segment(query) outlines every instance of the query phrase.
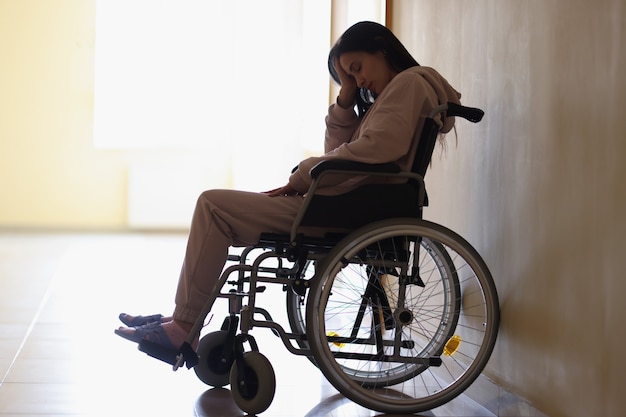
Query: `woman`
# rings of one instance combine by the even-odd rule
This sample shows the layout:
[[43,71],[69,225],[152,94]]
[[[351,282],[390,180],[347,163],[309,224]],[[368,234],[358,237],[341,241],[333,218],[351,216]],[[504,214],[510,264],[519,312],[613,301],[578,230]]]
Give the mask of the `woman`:
[[[459,103],[460,94],[451,87],[446,80],[433,69],[420,66],[391,31],[379,24],[371,22],[360,22],[349,28],[339,39],[329,53],[328,65],[331,76],[341,85],[336,103],[330,106],[326,120],[325,155],[303,160],[284,186],[262,193],[254,193],[231,190],[209,190],[200,195],[193,217],[184,261],[175,298],[176,306],[172,317],[120,315],[120,319],[129,327],[120,327],[115,333],[137,343],[144,338],[168,348],[178,349],[186,339],[206,300],[212,293],[225,264],[230,246],[249,246],[257,244],[261,232],[288,233],[311,182],[310,169],[322,160],[337,158],[369,163],[395,162],[404,171],[409,171],[425,118],[437,105],[449,102]],[[441,119],[443,134],[453,128],[454,118]],[[333,192],[332,188],[341,189],[342,185],[331,185],[328,191]]]

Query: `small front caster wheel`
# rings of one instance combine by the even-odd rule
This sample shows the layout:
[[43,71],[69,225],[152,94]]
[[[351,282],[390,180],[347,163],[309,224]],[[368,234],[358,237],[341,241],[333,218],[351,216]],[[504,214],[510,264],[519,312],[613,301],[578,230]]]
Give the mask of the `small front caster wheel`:
[[227,331],[220,330],[206,335],[200,340],[197,353],[200,362],[194,368],[195,373],[201,381],[210,386],[217,387],[223,387],[229,383],[229,374],[230,368],[233,362],[232,347],[228,347],[229,357],[224,358],[224,347],[228,335]]
[[231,389],[234,401],[241,410],[250,414],[259,414],[266,410],[271,404],[275,393],[276,385],[275,375],[272,367],[268,359],[260,353],[255,351],[251,351],[243,354],[245,375],[240,379],[238,364],[235,362],[231,368],[230,377]]

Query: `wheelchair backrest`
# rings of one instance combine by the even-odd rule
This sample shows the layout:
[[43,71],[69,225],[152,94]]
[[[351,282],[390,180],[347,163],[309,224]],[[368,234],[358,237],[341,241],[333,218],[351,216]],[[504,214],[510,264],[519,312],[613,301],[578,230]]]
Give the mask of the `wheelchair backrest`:
[[480,121],[484,115],[483,111],[476,108],[472,108],[453,103],[447,103],[446,105],[435,108],[425,120],[424,126],[420,138],[413,162],[412,171],[424,178],[431,160],[433,151],[440,131],[438,124],[435,120],[436,115],[444,112],[446,117],[461,117],[471,122],[476,123]]

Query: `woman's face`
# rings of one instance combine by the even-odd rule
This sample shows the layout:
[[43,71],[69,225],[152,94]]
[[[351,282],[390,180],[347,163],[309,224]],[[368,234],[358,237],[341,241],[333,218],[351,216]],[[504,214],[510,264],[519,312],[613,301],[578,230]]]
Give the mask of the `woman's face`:
[[379,51],[375,53],[361,52],[347,52],[340,55],[339,62],[342,68],[345,72],[356,80],[357,86],[365,88],[379,95],[391,80],[397,73],[390,66],[386,58],[382,52]]

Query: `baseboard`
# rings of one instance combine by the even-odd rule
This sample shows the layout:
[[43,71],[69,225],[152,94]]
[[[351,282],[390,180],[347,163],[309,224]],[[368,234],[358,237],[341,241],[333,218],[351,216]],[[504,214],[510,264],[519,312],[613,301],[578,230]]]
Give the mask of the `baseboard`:
[[548,417],[548,416],[532,406],[525,400],[516,394],[509,391],[500,386],[482,373],[477,380],[463,393],[474,401],[481,405],[495,415],[501,417]]

